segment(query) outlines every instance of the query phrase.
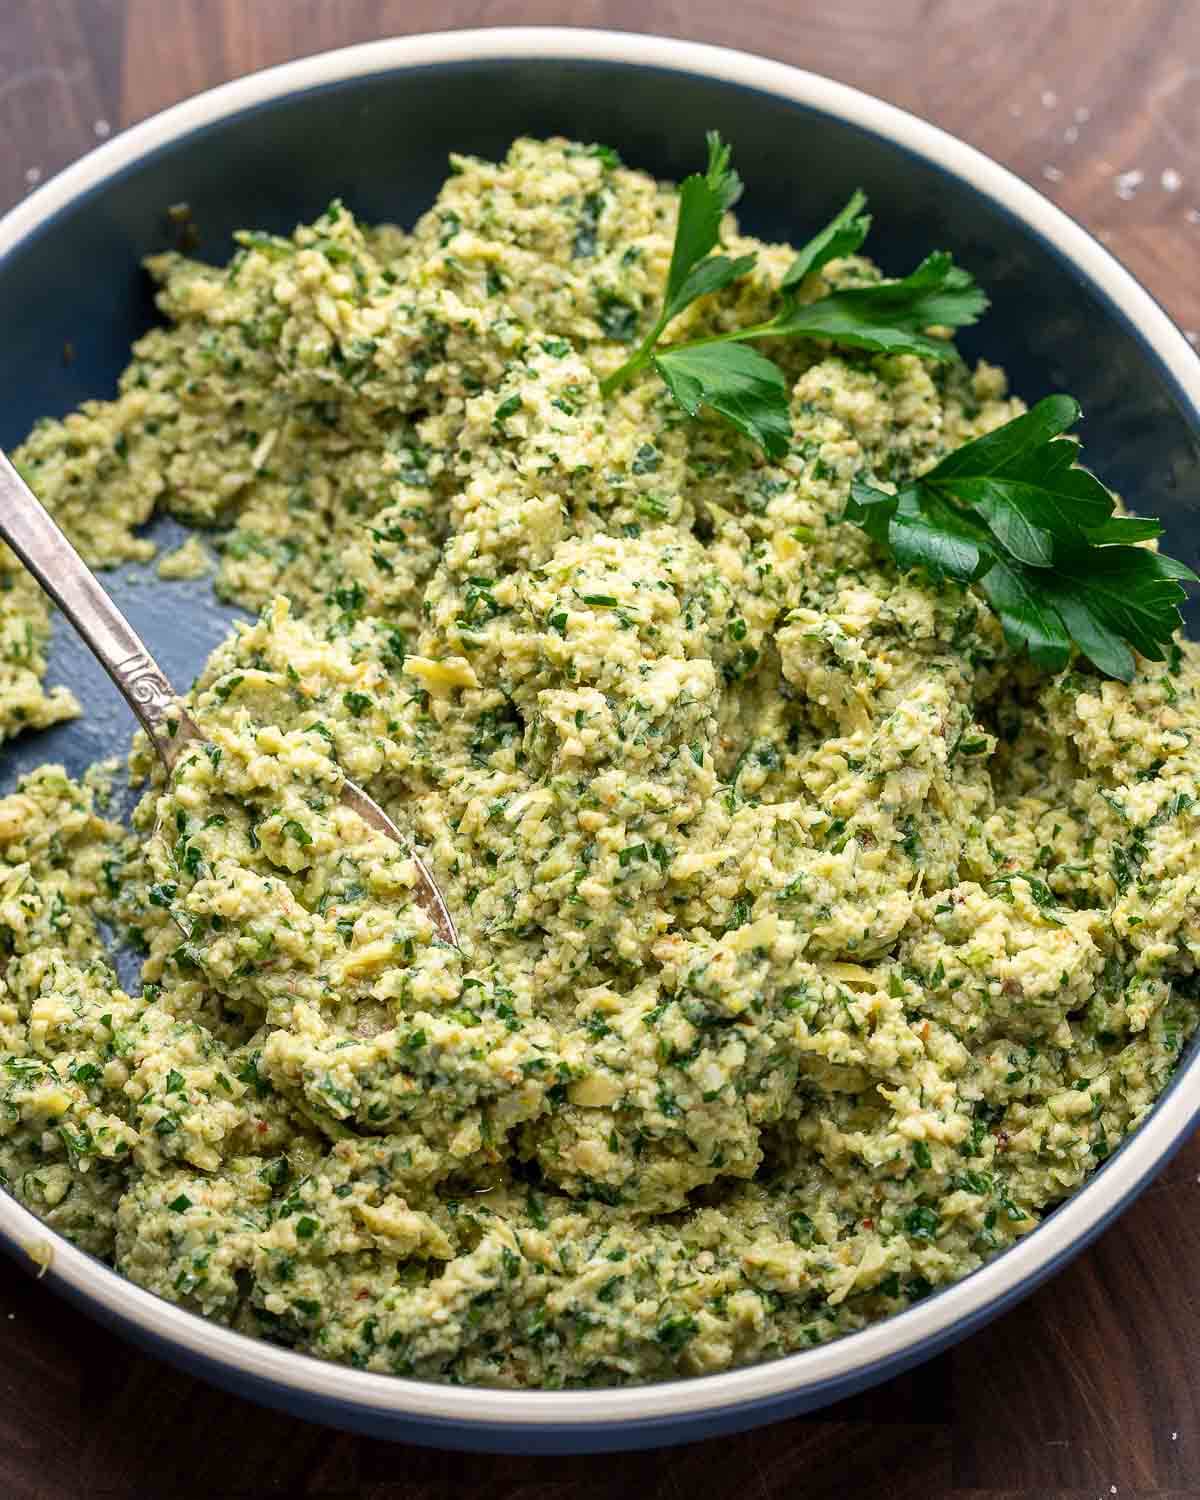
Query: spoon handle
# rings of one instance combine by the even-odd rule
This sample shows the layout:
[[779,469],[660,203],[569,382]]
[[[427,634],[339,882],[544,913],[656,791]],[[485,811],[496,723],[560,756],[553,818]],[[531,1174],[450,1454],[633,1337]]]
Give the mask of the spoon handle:
[[177,747],[172,741],[181,727],[175,696],[167,677],[66,537],[6,457],[0,451],[0,535],[76,629],[102,665],[141,724],[160,757],[169,767]]

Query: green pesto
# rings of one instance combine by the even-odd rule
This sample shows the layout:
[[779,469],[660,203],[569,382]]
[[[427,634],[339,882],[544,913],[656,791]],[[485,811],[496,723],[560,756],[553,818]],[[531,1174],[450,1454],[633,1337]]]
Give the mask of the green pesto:
[[[340,204],[287,239],[247,232],[227,267],[155,258],[163,325],[138,342],[116,398],[38,427],[16,456],[34,486],[96,563],[147,555],[133,530],[158,508],[209,530],[221,593],[261,611],[209,660],[187,701],[209,738],[164,779],[141,743],[132,762],[148,785],[131,835],[105,819],[102,779],[77,784],[46,766],[0,802],[0,1171],[10,1191],[55,1228],[158,1294],[236,1328],[360,1368],[462,1382],[556,1388],[702,1374],[804,1348],[868,1325],[983,1264],[1074,1191],[1152,1107],[1196,1026],[1200,664],[1187,642],[1120,684],[1077,666],[1040,678],[975,592],[905,576],[843,515],[853,481],[902,485],[1021,411],[995,368],[779,341],[793,437],[776,460],[727,427],[687,418],[648,369],[601,398],[660,307],[674,238],[675,193],[591,147],[519,140],[503,164],[462,159],[413,233],[361,227]],[[41,687],[47,615],[10,558],[0,563],[0,728],[12,734],[72,710]],[[743,237],[728,219],[722,244],[754,269],[683,311],[671,336],[692,340],[764,320],[797,252]],[[359,781],[421,845],[459,921],[462,951],[439,944],[413,898],[412,861],[339,805],[342,778]],[[115,925],[145,950],[139,994],[119,989],[97,923]],[[851,254],[810,274],[803,296],[879,281],[873,265]]]

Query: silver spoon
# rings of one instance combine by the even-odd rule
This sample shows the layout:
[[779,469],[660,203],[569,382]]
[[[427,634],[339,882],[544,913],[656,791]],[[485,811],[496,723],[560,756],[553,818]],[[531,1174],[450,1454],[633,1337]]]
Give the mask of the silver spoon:
[[[201,729],[182,707],[164,673],[55,522],[4,455],[0,451],[0,535],[60,609],[102,665],[140,723],[168,774],[185,745],[205,741]],[[443,896],[427,867],[379,806],[358,786],[346,779],[339,800],[369,824],[408,849],[418,873],[417,900],[431,920],[440,939],[457,947],[459,937]]]

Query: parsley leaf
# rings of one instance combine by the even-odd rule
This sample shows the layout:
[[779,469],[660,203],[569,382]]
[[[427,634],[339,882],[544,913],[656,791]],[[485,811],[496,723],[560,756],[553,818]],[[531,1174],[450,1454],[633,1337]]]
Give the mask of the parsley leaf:
[[756,263],[756,255],[750,254],[732,260],[724,255],[710,256],[693,267],[684,278],[673,296],[669,294],[664,313],[663,326],[700,297],[724,288],[750,271]]
[[662,307],[654,324],[631,358],[601,385],[604,394],[608,394],[641,367],[649,363],[655,347],[666,326],[697,299],[725,287],[754,267],[756,256],[748,255],[734,259],[709,253],[717,246],[723,215],[741,198],[742,179],[730,166],[730,149],[715,131],[707,133],[708,163],[705,174],[691,174],[681,185],[675,238]]
[[929,327],[973,324],[988,304],[985,295],[947,253],[935,252],[903,280],[837,291],[808,304],[798,301],[802,281],[835,258],[857,252],[871,227],[864,193],[856,191],[842,210],[801,249],[780,282],[781,306],[772,319],[684,344],[659,346],[667,326],[697,300],[721,290],[750,273],[757,261],[753,254],[732,258],[716,252],[723,216],[741,196],[743,183],[730,164],[730,150],[716,132],[709,132],[707,172],[690,176],[681,184],[676,234],[661,310],[633,355],[600,383],[606,397],[648,364],[653,366],[679,404],[694,418],[705,407],[762,447],[770,459],[785,456],[790,438],[788,390],[782,374],[762,355],[740,345],[762,338],[805,337],[877,352],[906,352],[943,361],[956,357],[951,343],[928,335]]
[[[743,189],[741,178],[730,166],[730,149],[715,131],[707,134],[708,166],[704,175],[692,174],[680,186],[676,237],[669,269],[663,310],[659,322],[660,329],[700,296],[733,279],[727,272],[738,263],[719,256],[705,266],[704,259],[717,244],[723,215],[740,199]],[[754,257],[742,257],[752,264]]]
[[[1071,540],[1081,530],[1088,533],[1110,521],[1114,501],[1106,487],[1087,470],[1077,466],[1078,440],[1061,436],[1081,418],[1080,406],[1069,396],[1057,395],[1045,398],[1034,409],[949,454],[925,478],[926,483],[969,504],[983,516],[1004,548],[1019,560],[1040,568],[1053,565],[1055,536]],[[1151,523],[1150,535],[1158,535],[1162,529]],[[1111,540],[1127,539],[1119,532]]]
[[[1061,616],[1044,590],[1043,580],[1031,571],[996,558],[979,586],[999,616],[1007,642],[1016,650],[1028,649],[1031,660],[1040,670],[1054,672],[1066,666],[1070,656],[1070,634]],[[1133,672],[1122,664],[1121,670],[1114,674],[1127,681]]]
[[819,270],[831,260],[855,253],[862,246],[871,225],[871,217],[863,212],[867,200],[861,190],[856,190],[843,210],[802,248],[780,283],[780,290],[787,291],[799,286],[807,276]]
[[845,517],[857,521],[877,542],[891,550],[901,572],[922,567],[935,582],[947,577],[964,583],[978,579],[994,561],[994,554],[977,524],[935,493],[923,494],[914,487],[892,497],[856,481]]
[[654,365],[674,397],[689,415],[695,416],[706,405],[736,429],[759,444],[772,459],[782,458],[787,452],[791,434],[788,416],[788,394],[785,379],[778,366],[752,349],[738,344],[720,345],[706,344],[665,349],[655,356]]
[[949,253],[939,251],[927,256],[915,270],[901,280],[837,291],[810,304],[793,304],[769,323],[760,326],[756,336],[798,336],[831,340],[838,344],[880,352],[911,353],[946,361],[957,356],[950,341],[928,337],[924,330],[933,325],[965,326],[976,322],[989,301],[967,270],[955,265]]
[[1028,412],[952,452],[933,469],[893,495],[856,478],[845,515],[888,551],[902,572],[921,567],[932,579],[977,585],[999,615],[1007,641],[1045,671],[1060,671],[1069,661],[1072,644],[1104,674],[1129,682],[1135,670],[1134,652],[1158,662],[1181,623],[1179,606],[1186,598],[1182,583],[1200,581],[1185,564],[1136,544],[1162,534],[1157,521],[1113,515],[1114,497],[1094,475],[1077,465],[1078,441],[1063,435],[1081,416],[1077,402],[1058,394],[1044,399]]
[[1191,569],[1169,557],[1143,548],[1119,544],[1075,549],[1057,560],[1050,596],[1056,610],[1081,650],[1106,674],[1127,681],[1132,677],[1135,665],[1129,646],[1151,661],[1161,661],[1181,621],[1178,607],[1187,598],[1181,583],[1199,581]]

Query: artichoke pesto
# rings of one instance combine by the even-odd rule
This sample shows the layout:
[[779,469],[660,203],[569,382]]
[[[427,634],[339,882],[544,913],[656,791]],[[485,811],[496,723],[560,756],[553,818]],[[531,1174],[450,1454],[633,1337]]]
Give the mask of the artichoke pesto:
[[[139,341],[115,397],[38,426],[15,457],[34,489],[97,566],[151,555],[137,529],[158,510],[203,529],[219,556],[217,591],[258,614],[215,651],[186,700],[204,735],[166,778],[140,740],[130,763],[146,786],[131,832],[106,817],[106,775],[44,766],[0,800],[0,1165],[4,1186],[52,1227],[151,1291],[231,1327],[362,1369],[467,1383],[554,1388],[700,1375],[806,1348],[883,1318],[974,1269],[1038,1225],[1137,1126],[1168,1081],[1197,1022],[1200,657],[1183,639],[1117,682],[1084,661],[1041,676],[976,589],[898,568],[878,539],[843,521],[855,484],[889,499],[1022,412],[999,370],[942,353],[889,353],[802,338],[772,345],[791,430],[768,449],[709,413],[694,421],[652,372],[618,380],[664,299],[679,198],[599,147],[520,140],[501,165],[463,157],[413,232],[363,226],[339,202],[288,238],[247,231],[224,268],[166,253],[149,261],[165,322]],[[44,726],[79,711],[66,692],[42,687],[49,619],[39,592],[7,553],[0,560],[0,734]],[[767,321],[797,252],[744,237],[726,214],[722,243],[742,269],[679,312],[671,336],[693,341]],[[456,918],[462,948],[440,943],[416,900],[413,860],[338,801],[343,779],[359,782],[419,844]],[[862,255],[832,253],[796,278],[798,307],[882,281]],[[113,930],[143,950],[139,992],[120,988],[104,942]],[[175,575],[207,565],[198,542],[166,566]]]

